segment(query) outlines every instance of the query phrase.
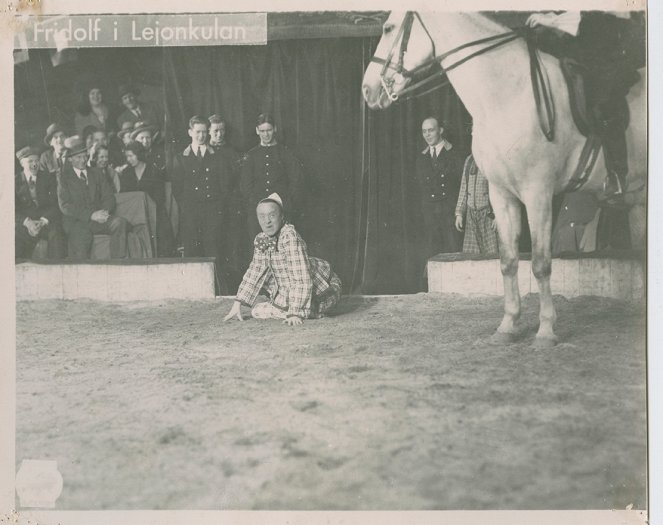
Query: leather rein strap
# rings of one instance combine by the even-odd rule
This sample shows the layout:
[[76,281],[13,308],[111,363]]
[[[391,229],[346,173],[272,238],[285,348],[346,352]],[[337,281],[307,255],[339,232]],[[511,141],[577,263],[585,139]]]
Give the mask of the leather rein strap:
[[[542,67],[538,51],[529,37],[529,28],[526,27],[465,43],[439,55],[435,55],[435,44],[428,30],[417,12],[408,11],[391,48],[385,59],[373,56],[371,61],[382,65],[381,76],[385,90],[392,101],[403,100],[419,97],[450,84],[446,76],[449,71],[476,57],[522,37],[526,39],[530,60],[530,72],[534,97],[541,130],[548,141],[554,140],[555,110],[548,78]],[[404,58],[415,16],[426,33],[433,47],[433,56],[412,70],[408,70],[403,66]],[[390,93],[385,75],[389,68],[406,78],[414,79],[416,75],[431,68],[435,64],[439,65],[441,70],[433,73],[422,79],[414,82],[398,94]],[[441,61],[462,50],[482,44],[490,44],[460,59],[446,67],[441,66]],[[400,44],[398,61],[395,66],[391,64],[396,46],[400,39]],[[431,83],[441,78],[439,83],[422,92],[414,93],[418,89]]]

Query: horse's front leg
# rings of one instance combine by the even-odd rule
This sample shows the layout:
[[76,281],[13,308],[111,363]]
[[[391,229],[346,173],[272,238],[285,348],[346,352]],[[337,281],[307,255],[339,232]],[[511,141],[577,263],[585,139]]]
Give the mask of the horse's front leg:
[[535,346],[542,347],[550,347],[555,345],[557,340],[554,331],[556,316],[550,283],[551,267],[552,194],[541,190],[525,197],[532,242],[532,272],[537,281],[540,295],[539,329],[536,335]]
[[500,240],[500,261],[504,287],[504,316],[496,332],[492,338],[493,342],[500,343],[510,342],[514,339],[516,332],[515,323],[519,319],[521,310],[520,297],[518,282],[519,244],[521,229],[521,211],[520,204],[516,197],[495,185],[489,185],[490,198],[497,224]]

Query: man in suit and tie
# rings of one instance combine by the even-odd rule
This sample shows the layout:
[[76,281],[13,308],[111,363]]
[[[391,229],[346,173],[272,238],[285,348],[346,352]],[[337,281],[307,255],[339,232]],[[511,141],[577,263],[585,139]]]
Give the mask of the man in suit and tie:
[[44,140],[44,144],[49,148],[41,154],[39,161],[41,170],[54,175],[59,176],[66,161],[66,149],[64,145],[66,134],[63,128],[58,123],[53,123],[48,126]]
[[150,122],[158,125],[161,121],[157,111],[152,105],[139,101],[137,97],[141,94],[139,89],[129,84],[120,85],[118,92],[122,103],[125,109],[117,119],[117,125],[118,129],[122,129],[124,122],[131,122],[134,126],[136,122]]
[[461,236],[455,227],[455,207],[459,192],[463,164],[462,160],[450,142],[443,138],[444,129],[437,118],[429,117],[422,122],[422,134],[427,146],[416,158],[416,171],[422,194],[422,209],[426,239],[426,250],[425,257],[428,258],[439,253],[460,252],[462,241]]
[[41,238],[48,241],[47,258],[52,259],[64,259],[64,234],[62,229],[61,214],[58,206],[56,178],[40,168],[38,149],[27,146],[18,151],[16,155],[20,162],[22,170],[15,178],[15,258],[30,258],[37,243]]
[[184,250],[184,257],[193,257],[200,256],[217,258],[217,276],[220,261],[223,261],[223,225],[227,217],[232,177],[232,166],[228,157],[219,153],[207,143],[208,133],[208,120],[199,116],[195,116],[190,119],[188,133],[191,138],[191,144],[181,153],[175,156],[173,164],[173,192],[180,208],[180,237]]
[[63,215],[63,225],[68,238],[69,257],[73,259],[88,259],[94,234],[110,234],[110,246],[111,258],[125,258],[127,254],[126,234],[128,223],[124,218],[113,215],[116,204],[114,192],[109,180],[100,169],[87,166],[88,154],[84,141],[77,135],[65,140],[69,162],[63,170],[58,182],[57,194],[60,209]]

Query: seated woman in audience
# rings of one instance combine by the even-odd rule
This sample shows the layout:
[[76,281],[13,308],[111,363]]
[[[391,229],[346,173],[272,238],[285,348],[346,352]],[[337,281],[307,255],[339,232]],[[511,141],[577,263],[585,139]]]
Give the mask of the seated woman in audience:
[[158,255],[166,257],[174,254],[174,236],[171,223],[167,214],[165,203],[165,183],[162,176],[153,164],[146,162],[145,148],[140,143],[132,141],[125,148],[127,166],[120,174],[120,192],[142,191],[148,194],[156,204],[157,223],[156,230]]
[[115,167],[110,163],[110,156],[109,147],[100,144],[95,150],[93,157],[91,158],[90,165],[98,168],[104,172],[116,192],[119,192],[120,188],[119,171],[116,171]]
[[98,85],[94,85],[82,94],[82,99],[77,110],[74,120],[75,132],[80,136],[84,136],[85,127],[92,126],[96,129],[111,132],[114,128],[114,119],[111,109],[104,101],[102,90]]
[[[256,212],[262,232],[255,237],[253,259],[244,276],[231,309],[224,319],[226,321],[234,317],[242,321],[241,305],[253,308],[251,313],[254,318],[265,319],[283,319],[285,324],[292,326],[301,325],[304,319],[322,318],[338,302],[341,292],[341,281],[331,268],[328,262],[308,255],[306,244],[292,224],[287,223],[281,198],[278,194],[274,193],[258,203]],[[263,302],[255,305],[260,290],[266,290],[269,295],[269,302]]]

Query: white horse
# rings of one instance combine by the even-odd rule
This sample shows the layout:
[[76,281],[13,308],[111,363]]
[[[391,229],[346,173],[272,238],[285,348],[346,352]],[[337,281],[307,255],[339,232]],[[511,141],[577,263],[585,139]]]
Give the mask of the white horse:
[[[409,72],[419,72],[436,56],[461,48],[441,60],[442,68],[449,67],[480,49],[499,44],[485,52],[472,57],[447,72],[448,78],[473,119],[472,151],[477,164],[490,183],[490,198],[496,218],[501,242],[500,258],[505,292],[504,315],[493,339],[500,342],[511,341],[516,333],[515,325],[521,310],[517,273],[519,259],[518,242],[521,231],[520,201],[526,206],[532,241],[532,269],[540,291],[540,322],[535,341],[536,346],[553,346],[556,341],[554,326],[556,315],[550,286],[552,207],[553,195],[563,190],[572,177],[585,143],[585,137],[579,133],[572,118],[566,84],[557,59],[544,53],[540,53],[543,70],[547,78],[556,114],[554,140],[548,140],[541,129],[530,76],[530,59],[526,43],[522,38],[505,39],[500,36],[509,33],[509,29],[476,12],[433,12],[429,13],[392,13],[386,22],[373,61],[366,70],[363,82],[363,95],[370,108],[379,109],[387,108],[412,82]],[[646,176],[646,99],[643,87],[635,86],[630,97],[631,125],[627,133],[629,156],[629,176]],[[591,175],[583,187],[584,191],[600,192],[606,176],[603,156],[599,155]]]

